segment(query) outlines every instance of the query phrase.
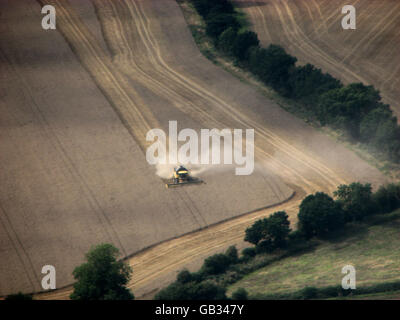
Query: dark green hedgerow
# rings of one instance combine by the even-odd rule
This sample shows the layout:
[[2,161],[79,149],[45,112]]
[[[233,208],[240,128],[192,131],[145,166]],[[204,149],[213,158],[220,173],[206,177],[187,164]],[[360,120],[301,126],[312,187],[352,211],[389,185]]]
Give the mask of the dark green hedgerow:
[[303,113],[309,115],[323,126],[328,126],[341,132],[351,141],[363,143],[378,154],[380,158],[385,158],[396,163],[400,163],[400,129],[396,118],[388,105],[382,103],[379,91],[372,86],[367,86],[361,83],[353,83],[345,86],[338,80],[310,64],[303,66],[296,66],[297,58],[290,55],[281,47],[273,44],[266,48],[260,46],[257,34],[251,31],[246,31],[232,3],[228,0],[190,0],[205,22],[207,35],[213,40],[215,47],[225,54],[234,58],[240,66],[250,71],[263,82],[282,95],[297,102]]
[[311,287],[306,287],[300,290],[288,293],[278,294],[260,294],[254,295],[249,297],[249,299],[260,300],[298,300],[321,299],[338,298],[340,297],[357,296],[369,294],[379,293],[396,291],[400,290],[400,281],[393,282],[378,284],[366,287],[360,287],[354,290],[350,289],[343,289],[342,286],[330,286],[321,288]]

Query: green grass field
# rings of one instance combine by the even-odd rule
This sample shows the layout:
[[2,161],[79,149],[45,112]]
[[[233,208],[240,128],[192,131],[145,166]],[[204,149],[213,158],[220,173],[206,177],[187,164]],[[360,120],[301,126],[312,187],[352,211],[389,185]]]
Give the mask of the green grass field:
[[364,287],[386,282],[400,280],[400,210],[386,216],[379,216],[387,220],[381,224],[370,225],[365,224],[347,227],[340,237],[332,241],[323,241],[311,251],[296,256],[292,256],[273,263],[268,266],[246,276],[241,280],[228,288],[228,294],[240,287],[245,288],[251,296],[288,293],[299,290],[308,286],[316,287],[339,286],[344,275],[341,272],[343,266],[350,264],[356,268],[357,287]]

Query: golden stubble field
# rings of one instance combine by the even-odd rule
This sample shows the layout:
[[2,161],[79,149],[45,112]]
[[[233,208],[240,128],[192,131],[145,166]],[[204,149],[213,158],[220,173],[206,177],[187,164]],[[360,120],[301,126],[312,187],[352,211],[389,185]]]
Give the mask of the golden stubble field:
[[[290,54],[294,55],[299,59],[299,63],[311,63],[346,83],[355,82],[361,82],[373,85],[380,90],[384,102],[390,105],[399,119],[400,113],[400,41],[400,2],[395,0],[355,0],[351,1],[337,0],[234,0],[248,16],[254,30],[258,35],[263,45],[267,45],[271,43],[282,45]],[[344,16],[341,12],[343,5],[353,5],[356,9],[356,30],[344,30],[341,25],[341,21]]]
[[[0,28],[1,61],[0,176],[0,295],[21,290],[27,292],[40,290],[41,268],[45,263],[56,266],[58,287],[70,284],[74,267],[83,261],[83,255],[92,244],[106,241],[116,245],[134,268],[133,278],[130,285],[138,297],[145,296],[173,279],[177,272],[184,267],[194,268],[200,264],[203,258],[232,244],[243,246],[243,230],[255,219],[280,209],[287,210],[294,223],[297,206],[304,194],[319,190],[330,192],[339,184],[356,180],[372,182],[375,186],[386,180],[382,175],[351,152],[292,116],[252,88],[206,60],[197,49],[177,3],[172,0],[132,1],[40,1],[40,4],[53,4],[57,11],[57,31],[43,31],[40,27],[40,6],[38,2],[1,0],[2,18]],[[230,171],[204,173],[205,185],[171,190],[166,189],[152,167],[147,164],[144,153],[147,146],[145,135],[150,128],[167,128],[169,120],[177,120],[182,128],[255,128],[255,156],[260,169],[248,177],[236,177]],[[294,189],[297,195],[279,206],[245,215],[249,211],[283,202],[292,195]],[[68,288],[39,298],[68,298]],[[231,220],[206,228],[226,219]]]

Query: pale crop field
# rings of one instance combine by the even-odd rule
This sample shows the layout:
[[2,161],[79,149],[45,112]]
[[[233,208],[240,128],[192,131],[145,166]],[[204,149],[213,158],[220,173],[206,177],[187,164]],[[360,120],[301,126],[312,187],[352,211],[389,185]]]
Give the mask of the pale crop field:
[[[121,250],[121,257],[130,256],[134,271],[131,286],[140,296],[171,280],[181,268],[198,263],[212,252],[223,250],[231,244],[243,245],[243,229],[257,217],[270,214],[274,208],[249,215],[245,213],[284,202],[296,191],[298,195],[323,190],[331,193],[338,184],[358,180],[380,184],[386,178],[351,152],[284,111],[257,91],[211,63],[202,56],[195,44],[178,5],[175,1],[40,1],[40,4],[53,4],[57,9],[57,30],[44,32],[41,28],[40,5],[33,1],[11,1],[1,0],[1,57],[0,196],[0,295],[18,291],[41,291],[42,266],[48,264],[56,266],[58,287],[72,284],[72,269],[83,261],[84,254],[91,246],[100,242],[111,242]],[[154,167],[149,165],[145,158],[147,130],[154,128],[167,129],[169,120],[177,120],[180,128],[219,128],[255,129],[255,153],[257,168],[251,176],[237,176],[227,170],[207,170],[201,177],[207,183],[173,190],[166,189]],[[293,219],[299,198],[294,197],[281,208],[290,210]],[[211,228],[206,227],[226,220],[230,220]]]
[[[332,0],[236,0],[235,3],[244,10],[254,30],[258,35],[263,45],[274,44],[280,44],[291,54],[297,57],[300,63],[311,63],[346,83],[355,82],[360,82],[373,85],[380,90],[385,103],[390,104],[398,118],[400,114],[400,68],[399,64],[400,56],[400,2],[395,0],[358,0],[354,1]],[[343,29],[341,23],[343,18],[342,9],[344,5],[353,5],[356,10],[356,29]]]

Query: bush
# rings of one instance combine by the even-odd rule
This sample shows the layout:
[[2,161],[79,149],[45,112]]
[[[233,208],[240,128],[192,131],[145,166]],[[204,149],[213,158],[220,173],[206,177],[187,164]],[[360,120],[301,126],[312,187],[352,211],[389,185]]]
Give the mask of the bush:
[[217,0],[219,1],[211,0],[192,0],[192,2],[195,8],[200,15],[204,18],[206,18],[209,14],[213,14],[232,13],[235,11],[231,2],[227,0]]
[[236,37],[237,37],[237,30],[231,27],[229,27],[229,28],[222,32],[218,40],[218,48],[224,52],[224,53],[229,55],[233,55],[233,49]]
[[320,288],[318,289],[319,293],[319,295],[322,299],[323,298],[337,297],[344,294],[342,292],[344,289],[340,286],[328,286],[330,287]]
[[400,207],[400,184],[389,184],[386,186],[382,186],[377,190],[373,196],[373,198],[378,207],[379,212],[384,213],[388,213]]
[[221,14],[215,15],[209,15],[206,20],[206,31],[207,35],[214,39],[218,39],[218,38],[222,33],[224,31],[229,28],[231,28],[234,30],[238,30],[239,26],[239,24],[235,17],[229,14]]
[[192,274],[186,269],[178,273],[176,280],[180,283],[183,284],[193,281],[194,281],[194,278]]
[[209,257],[204,260],[204,263],[201,269],[202,273],[206,274],[207,275],[215,275],[223,273],[227,270],[231,263],[231,261],[229,257],[228,257],[224,254],[216,254]]
[[237,290],[232,293],[232,299],[235,300],[248,300],[248,295],[247,291],[243,288],[238,288]]
[[268,220],[265,218],[266,219],[257,220],[252,226],[248,227],[245,231],[245,236],[244,241],[246,241],[252,244],[256,245],[263,239],[265,230],[267,229]]
[[331,125],[342,130],[352,138],[367,143],[381,152],[391,160],[395,162],[400,162],[400,128],[397,123],[397,119],[388,106],[380,102],[381,98],[379,92],[373,86],[366,86],[361,83],[353,83],[347,86],[331,90],[321,95],[315,112],[317,117],[322,125]]
[[330,124],[345,130],[354,138],[359,138],[360,134],[360,125],[362,118],[374,109],[378,107],[381,98],[378,91],[371,86],[366,86],[361,83],[352,83],[347,86],[331,90],[321,95],[318,105],[317,116],[322,125]]
[[330,232],[338,229],[344,226],[345,223],[343,210],[340,204],[335,201],[325,193],[318,192],[314,195],[310,195],[305,198],[300,205],[300,208],[298,216],[300,228],[307,238],[311,238],[313,236],[322,236]]
[[376,144],[378,142],[374,138],[379,127],[385,122],[393,118],[392,113],[388,105],[379,104],[379,107],[375,108],[365,115],[361,121],[360,126],[360,137],[361,141],[368,143]]
[[175,282],[163,289],[155,295],[155,300],[226,300],[226,290],[209,281],[205,281],[199,283],[193,282],[185,283]]
[[134,295],[126,286],[130,279],[132,270],[128,264],[117,260],[120,251],[111,244],[100,244],[89,251],[86,255],[87,262],[75,268],[73,274],[76,281],[74,285],[74,290],[70,297],[73,300],[130,300],[134,299]]
[[225,300],[227,299],[226,294],[226,289],[215,284],[209,281],[204,281],[191,287],[188,293],[189,298],[186,299],[189,300]]
[[290,232],[288,236],[288,241],[290,242],[294,242],[301,241],[305,240],[305,236],[302,230],[297,230]]
[[257,34],[251,31],[245,31],[247,32],[242,32],[237,34],[236,38],[234,40],[232,51],[234,56],[240,60],[243,61],[248,59],[247,51],[248,53],[249,48],[254,47],[259,47],[259,40]]
[[334,193],[342,207],[345,213],[345,222],[356,221],[360,221],[366,216],[376,213],[377,209],[375,203],[372,198],[372,189],[370,184],[352,183],[349,185],[340,185]]
[[245,232],[245,236],[244,240],[251,243],[257,245],[256,252],[270,252],[278,248],[282,248],[286,246],[287,242],[287,238],[290,232],[288,217],[285,211],[283,211],[273,213],[270,217],[259,220],[254,223],[251,227],[247,228]]
[[284,248],[287,243],[287,239],[290,232],[291,231],[287,213],[284,211],[279,211],[272,214],[268,219],[269,223],[268,222],[268,227],[267,234],[264,236],[271,241],[274,248]]
[[318,289],[314,287],[305,287],[305,288],[301,290],[299,294],[299,298],[302,299],[308,300],[309,299],[313,299],[317,298],[318,293]]
[[393,117],[385,121],[380,122],[374,135],[370,142],[373,147],[383,152],[388,156],[390,160],[397,162],[400,160],[400,129],[397,123],[397,118]]
[[256,255],[256,251],[255,248],[251,247],[252,248],[246,248],[242,250],[242,255],[245,260],[248,260],[252,258]]
[[209,15],[213,15],[230,14],[234,14],[234,8],[232,4],[229,0],[222,0],[214,1],[216,0],[211,0],[211,1],[213,5],[210,11],[209,10]]
[[[330,90],[340,88],[343,86],[341,82],[333,77],[327,73],[322,73],[321,69],[315,68],[312,64],[307,64],[304,66],[300,66],[292,69],[289,80],[289,86],[291,90],[290,97],[297,99],[302,99],[308,102],[312,102],[316,99],[322,94]],[[313,103],[311,106],[315,105]]]
[[239,260],[237,248],[234,246],[230,246],[227,250],[225,254],[228,258],[230,262],[230,264],[234,264],[238,262]]
[[271,240],[264,240],[260,242],[256,245],[256,252],[257,254],[270,253],[274,251],[274,249],[275,249]]
[[289,95],[290,89],[288,83],[289,75],[289,71],[295,64],[298,59],[290,55],[281,47],[276,45],[270,45],[267,49],[256,47],[251,48],[249,51],[249,67],[251,72],[255,74],[265,83],[272,86],[277,91],[287,96]]

